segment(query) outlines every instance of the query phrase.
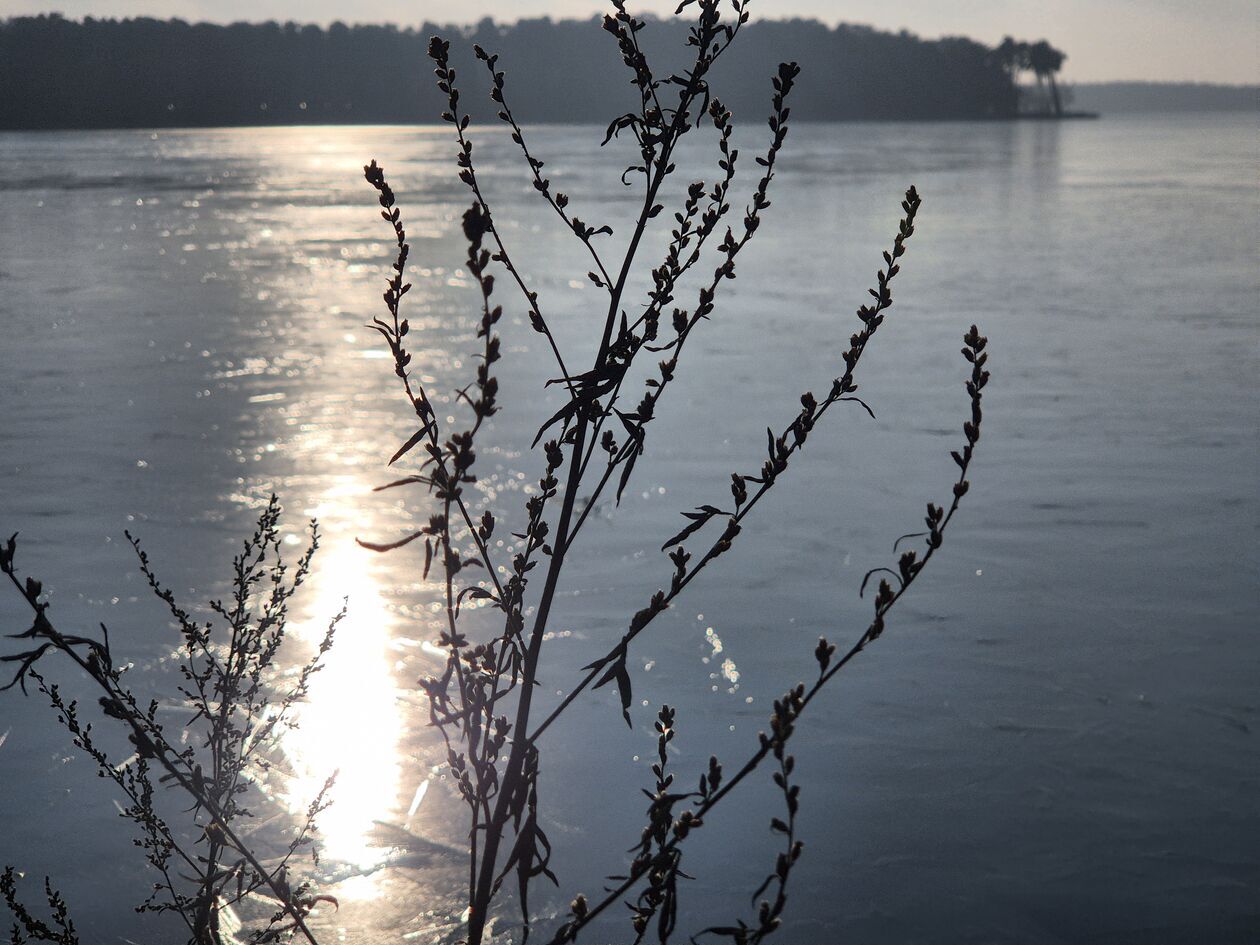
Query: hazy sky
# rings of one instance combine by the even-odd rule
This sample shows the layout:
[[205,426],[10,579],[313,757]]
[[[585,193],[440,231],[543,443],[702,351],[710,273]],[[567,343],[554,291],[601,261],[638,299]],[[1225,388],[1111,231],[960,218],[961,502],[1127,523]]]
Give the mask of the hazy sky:
[[[864,23],[887,29],[908,28],[926,37],[960,33],[992,44],[1008,33],[1024,39],[1046,38],[1069,54],[1063,75],[1070,81],[1128,79],[1260,82],[1260,0],[892,0],[754,0],[751,10],[759,17],[809,16],[833,23],[840,21]],[[414,26],[422,21],[467,22],[489,15],[501,20],[535,16],[585,16],[609,7],[595,0],[275,0],[0,0],[0,15],[14,15],[57,10],[71,17],[144,15],[218,21],[275,19],[325,23],[338,19],[348,22],[391,22]],[[631,0],[631,10],[671,12],[677,0]]]

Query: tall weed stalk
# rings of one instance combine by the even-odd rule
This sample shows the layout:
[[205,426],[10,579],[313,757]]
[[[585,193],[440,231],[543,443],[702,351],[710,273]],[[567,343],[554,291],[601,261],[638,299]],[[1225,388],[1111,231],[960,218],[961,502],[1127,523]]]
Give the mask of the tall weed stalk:
[[[768,140],[756,159],[757,179],[741,213],[732,211],[737,158],[733,118],[711,91],[707,77],[748,20],[747,0],[734,0],[729,20],[717,0],[689,0],[678,8],[697,7],[689,35],[692,63],[680,72],[658,76],[641,48],[639,33],[647,26],[618,2],[604,20],[637,92],[638,108],[611,121],[604,140],[631,135],[639,156],[620,178],[642,192],[626,248],[619,256],[607,253],[600,238],[613,230],[583,221],[548,175],[512,111],[498,57],[477,46],[474,52],[489,74],[490,93],[541,198],[574,236],[594,266],[587,276],[606,301],[601,340],[586,354],[562,351],[538,299],[515,262],[483,192],[448,41],[434,37],[428,49],[456,143],[457,174],[472,194],[462,224],[482,314],[478,337],[484,341],[474,377],[458,392],[468,419],[444,425],[428,391],[411,372],[410,325],[402,312],[410,247],[397,196],[375,160],[364,169],[395,239],[396,255],[384,298],[387,315],[372,321],[388,347],[418,429],[389,460],[418,457],[415,472],[382,488],[420,486],[435,507],[426,527],[370,549],[387,552],[418,541],[424,545],[423,575],[445,586],[444,671],[422,682],[433,722],[446,741],[448,766],[469,813],[468,943],[481,945],[504,883],[513,880],[525,938],[532,932],[529,889],[540,876],[557,881],[550,867],[551,844],[539,821],[539,772],[547,729],[589,690],[615,684],[629,724],[633,685],[628,660],[634,642],[741,533],[745,521],[780,480],[825,413],[839,403],[870,409],[858,396],[857,373],[864,353],[892,307],[892,289],[922,201],[913,186],[905,194],[898,228],[834,378],[821,395],[806,391],[780,431],[767,430],[766,457],[759,469],[731,474],[727,495],[683,514],[687,524],[661,545],[671,565],[668,584],[645,596],[645,604],[548,712],[534,703],[560,577],[593,508],[608,496],[620,499],[647,444],[647,432],[679,372],[688,339],[716,310],[723,285],[735,277],[739,256],[760,229],[790,118],[789,98],[799,73],[796,63],[782,63],[771,80]],[[981,420],[981,392],[988,379],[986,341],[973,326],[964,339],[970,407],[950,502],[927,508],[921,549],[904,551],[893,568],[878,568],[871,624],[839,659],[826,639],[816,647],[817,678],[778,699],[767,733],[730,777],[714,758],[695,791],[676,791],[664,751],[675,732],[675,710],[662,706],[656,725],[660,741],[656,790],[630,864],[605,894],[593,901],[579,895],[550,942],[569,942],[613,904],[628,903],[635,943],[652,933],[664,943],[676,929],[683,843],[732,789],[772,757],[787,811],[771,823],[785,838],[785,849],[758,895],[768,895],[754,920],[706,930],[708,935],[758,942],[779,926],[789,875],[802,850],[794,827],[800,789],[791,781],[794,759],[785,751],[798,717],[842,667],[883,633],[888,613],[935,553],[964,493]],[[567,397],[533,437],[543,469],[505,556],[491,542],[503,527],[470,499],[480,432],[497,409],[494,367],[500,356],[495,270],[507,275],[554,361],[555,380]],[[707,121],[717,133],[717,175],[713,181],[687,183],[668,238],[649,264],[652,288],[641,301],[629,298],[630,280],[645,252],[650,223],[663,212],[681,139]],[[479,598],[501,614],[501,630],[476,640],[461,629],[461,603]],[[701,275],[689,302],[678,298],[692,269]],[[633,380],[632,368],[655,359],[644,380]]]
[[[864,354],[893,307],[892,289],[922,204],[914,186],[905,191],[898,227],[829,383],[801,394],[778,429],[768,429],[762,465],[733,473],[713,501],[683,513],[683,528],[662,542],[667,576],[552,707],[535,704],[558,588],[593,509],[603,500],[620,500],[648,446],[648,432],[679,375],[690,336],[711,321],[744,250],[761,229],[789,123],[798,66],[783,62],[770,79],[768,133],[758,151],[752,190],[738,199],[734,118],[709,86],[709,75],[749,21],[748,0],[684,0],[678,13],[694,7],[687,68],[664,75],[654,70],[639,41],[646,25],[617,0],[603,22],[628,73],[638,104],[610,122],[604,140],[632,138],[637,157],[620,178],[640,194],[629,237],[620,254],[605,248],[612,227],[582,220],[531,147],[514,113],[498,56],[476,46],[496,106],[537,192],[590,261],[587,277],[602,297],[603,329],[591,351],[564,351],[485,197],[448,41],[434,37],[428,49],[456,144],[456,172],[471,194],[462,225],[479,314],[475,372],[457,392],[463,417],[452,424],[411,366],[414,336],[405,312],[410,244],[396,193],[375,160],[364,168],[394,239],[395,254],[375,328],[386,344],[416,431],[388,459],[412,469],[380,489],[418,488],[428,509],[427,524],[410,534],[360,544],[377,552],[424,548],[419,578],[442,587],[442,672],[422,681],[431,723],[445,741],[447,768],[467,809],[467,944],[483,943],[506,883],[516,892],[521,940],[537,926],[529,891],[540,877],[558,883],[540,813],[540,773],[550,727],[590,691],[615,685],[624,718],[630,724],[633,683],[629,659],[637,639],[739,538],[747,520],[781,481],[825,414],[837,405],[866,410],[857,379]],[[306,575],[314,542],[287,584],[278,558],[268,566],[279,508],[273,502],[236,565],[232,603],[212,605],[231,631],[225,649],[211,644],[210,631],[181,611],[140,556],[144,572],[180,627],[185,655],[183,694],[207,730],[202,747],[177,750],[166,738],[155,709],[140,706],[115,666],[107,638],[63,636],[51,626],[38,582],[18,581],[11,540],[0,562],[35,614],[30,650],[3,659],[19,664],[12,685],[32,681],[51,701],[76,741],[127,796],[160,883],[146,908],[179,912],[196,943],[219,941],[216,911],[247,892],[269,892],[278,905],[275,919],[254,941],[294,932],[316,941],[304,919],[321,897],[285,882],[285,868],[267,869],[234,831],[243,774],[262,740],[304,690],[332,635],[277,707],[263,695],[262,673],[277,657],[288,596]],[[801,717],[836,675],[885,631],[890,612],[936,554],[968,488],[988,375],[986,339],[972,326],[963,339],[969,407],[947,501],[927,504],[923,530],[896,540],[893,564],[868,572],[861,591],[874,586],[870,621],[843,652],[825,638],[816,644],[811,680],[786,690],[746,756],[685,775],[671,770],[667,749],[677,731],[677,710],[662,705],[655,721],[658,749],[642,832],[597,895],[578,894],[545,939],[553,945],[577,941],[590,924],[621,903],[629,907],[628,941],[667,943],[678,930],[686,843],[736,787],[767,766],[784,805],[769,823],[784,845],[754,897],[754,913],[695,935],[759,943],[781,926],[793,869],[802,855],[794,756],[787,751]],[[504,280],[542,342],[564,403],[538,426],[533,444],[541,471],[517,521],[502,524],[477,498],[477,456],[488,420],[500,411],[495,365],[502,359],[500,283]],[[97,749],[76,711],[34,668],[51,649],[65,653],[103,690],[103,711],[130,728],[137,760],[119,769]],[[707,123],[717,135],[713,180],[681,183],[664,244],[649,250],[651,222],[667,212],[681,140]],[[157,773],[191,798],[203,834],[193,855],[153,811]],[[72,941],[73,927],[46,925],[22,908],[9,873],[0,888],[31,940]],[[475,636],[464,621],[469,600],[498,611],[497,630]],[[643,298],[631,298],[632,276],[646,269],[652,286]],[[190,891],[171,876],[177,858],[194,874]],[[59,896],[47,888],[54,921],[70,922]],[[261,611],[248,607],[268,580]],[[304,827],[283,862],[309,838]]]
[[[40,580],[18,576],[16,534],[0,547],[0,569],[34,613],[28,630],[13,635],[29,648],[0,658],[16,670],[2,689],[35,687],[47,699],[76,747],[95,761],[98,776],[113,783],[125,800],[119,811],[140,831],[135,841],[157,877],[150,895],[136,908],[139,912],[172,913],[185,925],[192,945],[217,945],[238,940],[225,926],[225,917],[251,896],[271,902],[273,916],[246,939],[258,943],[278,941],[295,930],[311,943],[316,941],[305,920],[317,903],[333,901],[295,878],[303,860],[313,856],[313,825],[332,780],[313,799],[286,841],[265,846],[243,827],[253,815],[254,779],[267,771],[276,736],[291,724],[292,708],[307,696],[312,676],[320,670],[343,612],[333,617],[314,652],[293,674],[280,674],[290,601],[307,578],[320,535],[313,521],[308,546],[295,565],[286,564],[281,555],[280,505],[273,495],[233,563],[230,598],[208,602],[209,619],[198,619],[161,583],[140,543],[128,533],[144,578],[178,629],[179,704],[187,709],[176,726],[167,726],[158,700],[141,700],[128,685],[129,664],[115,654],[106,625],[94,636],[65,633],[56,627]],[[122,728],[130,755],[122,756],[99,740],[79,705],[37,669],[51,653],[67,657],[98,692],[99,713]],[[17,898],[17,873],[9,866],[0,881],[0,892],[16,920],[11,941],[77,942],[60,896],[47,884],[46,894],[57,928],[35,918]],[[174,790],[182,804],[165,797],[164,787]]]

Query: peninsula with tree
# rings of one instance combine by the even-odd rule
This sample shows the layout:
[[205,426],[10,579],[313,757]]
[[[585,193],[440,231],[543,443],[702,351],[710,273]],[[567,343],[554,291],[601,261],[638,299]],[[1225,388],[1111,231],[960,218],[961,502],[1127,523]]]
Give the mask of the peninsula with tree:
[[[428,36],[439,32],[452,37],[451,62],[458,71],[473,72],[473,43],[495,50],[517,71],[544,78],[516,92],[517,117],[529,122],[600,122],[633,103],[633,89],[606,68],[607,51],[598,20],[523,19],[507,25],[485,19],[472,26],[309,25],[271,22],[222,25],[147,18],[77,20],[52,14],[0,20],[0,129],[168,127],[349,123],[417,123],[434,121],[443,110],[424,60]],[[926,40],[906,31],[892,33],[855,25],[828,26],[814,19],[756,20],[743,33],[744,56],[738,69],[719,62],[713,77],[735,111],[759,110],[766,93],[761,77],[786,58],[800,61],[802,72],[792,116],[801,120],[957,120],[1068,117],[1056,77],[1067,56],[1044,40],[1030,43],[1008,38],[995,48],[961,36]],[[647,52],[665,69],[681,65],[686,48],[684,24],[663,19],[641,34]],[[1036,84],[1020,85],[1029,73]]]

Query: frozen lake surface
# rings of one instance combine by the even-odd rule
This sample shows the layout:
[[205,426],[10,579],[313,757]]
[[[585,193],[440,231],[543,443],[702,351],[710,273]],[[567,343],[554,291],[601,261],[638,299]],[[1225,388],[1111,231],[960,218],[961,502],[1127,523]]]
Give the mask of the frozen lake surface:
[[[870,612],[856,591],[866,569],[891,563],[891,540],[919,525],[924,501],[946,498],[966,407],[959,344],[972,321],[989,335],[993,375],[971,494],[937,557],[877,643],[827,691],[796,737],[805,849],[779,942],[1024,943],[1254,942],[1260,923],[1260,578],[1255,549],[1260,516],[1259,142],[1254,115],[1066,123],[794,126],[765,222],[711,323],[697,330],[623,505],[601,510],[561,590],[543,696],[566,690],[672,571],[659,543],[682,526],[679,512],[726,496],[730,472],[760,465],[766,425],[784,426],[804,389],[826,391],[911,182],[925,199],[888,320],[864,361],[860,383],[877,421],[857,409],[829,415],[735,546],[635,648],[634,728],[624,727],[614,691],[599,690],[555,728],[544,752],[542,806],[564,898],[622,870],[641,823],[657,703],[678,707],[675,771],[689,784],[713,753],[731,761],[748,754],[777,694],[812,672],[815,638],[855,639]],[[64,627],[109,624],[115,647],[137,661],[136,687],[172,697],[171,630],[137,573],[123,530],[141,537],[165,580],[192,604],[224,592],[231,555],[270,491],[280,494],[294,539],[317,516],[326,537],[294,631],[309,641],[348,595],[350,613],[263,814],[280,826],[334,768],[342,773],[325,825],[325,871],[343,907],[319,920],[350,943],[447,941],[456,923],[462,807],[437,767],[443,756],[414,681],[433,670],[439,587],[420,583],[417,554],[371,555],[352,540],[397,538],[430,514],[422,494],[370,491],[393,477],[384,462],[413,429],[373,331],[390,243],[360,166],[378,158],[399,194],[413,248],[409,306],[418,369],[445,398],[470,373],[477,311],[458,220],[467,202],[445,128],[333,128],[0,134],[0,530],[22,532],[21,564],[44,580]],[[130,911],[151,883],[109,793],[36,697],[0,696],[0,860],[61,885],[89,942],[164,942],[172,933]],[[479,170],[507,237],[567,351],[586,350],[603,317],[582,248],[540,206],[506,136],[478,136]],[[502,410],[479,452],[484,501],[520,522],[525,490],[542,468],[525,449],[558,400],[542,388],[551,366],[503,278]],[[681,932],[741,917],[778,849],[766,826],[779,807],[767,773],[697,835]],[[629,155],[599,150],[597,128],[534,128],[532,145],[580,217],[627,235],[632,195],[616,180]],[[677,182],[715,175],[716,151],[697,140],[682,156]],[[767,131],[748,115],[736,133],[748,175]],[[28,625],[14,593],[0,601],[6,631]],[[625,940],[621,924],[590,940]]]

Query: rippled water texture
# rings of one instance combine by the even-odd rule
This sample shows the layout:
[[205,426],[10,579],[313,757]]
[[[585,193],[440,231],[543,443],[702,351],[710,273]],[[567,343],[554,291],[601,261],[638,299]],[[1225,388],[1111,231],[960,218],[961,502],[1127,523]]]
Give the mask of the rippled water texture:
[[[602,509],[561,591],[541,698],[564,691],[671,571],[656,547],[682,524],[678,512],[725,496],[729,473],[760,465],[766,426],[787,423],[802,389],[826,390],[911,182],[925,197],[890,319],[864,362],[861,383],[878,421],[856,409],[828,418],[737,544],[635,650],[635,727],[622,724],[615,694],[586,695],[545,746],[541,804],[565,898],[622,869],[645,803],[654,703],[678,706],[675,770],[687,785],[714,751],[731,762],[750,751],[774,696],[810,672],[815,637],[852,638],[866,623],[858,583],[946,492],[965,404],[958,343],[973,320],[990,336],[994,376],[973,491],[945,547],[878,644],[840,677],[797,736],[806,851],[781,942],[1244,942],[1260,928],[1260,641],[1257,637],[1257,159],[1254,116],[1062,123],[794,127],[767,221],[713,319],[698,332],[623,504]],[[348,596],[350,616],[259,810],[259,830],[279,830],[335,768],[341,773],[325,823],[325,873],[343,908],[319,918],[332,942],[441,942],[457,925],[462,824],[414,681],[435,666],[437,588],[420,583],[417,553],[369,554],[352,538],[395,539],[428,516],[423,494],[370,491],[393,476],[383,462],[413,428],[368,320],[376,311],[391,244],[359,168],[374,156],[390,171],[413,245],[409,309],[419,372],[447,402],[472,369],[476,312],[457,224],[467,196],[452,175],[453,144],[442,128],[324,128],[0,135],[0,528],[22,530],[25,566],[47,580],[61,624],[90,627],[102,619],[140,669],[135,685],[171,697],[170,629],[144,589],[122,534],[130,528],[147,544],[164,579],[192,603],[224,592],[232,551],[271,490],[282,496],[295,553],[306,518],[318,517],[326,537],[294,631],[306,647]],[[0,860],[56,878],[94,942],[166,938],[129,911],[149,882],[108,793],[38,702],[8,692],[0,702]],[[603,322],[581,247],[543,214],[505,136],[482,132],[477,157],[506,235],[574,362]],[[547,360],[504,279],[502,410],[479,452],[483,501],[516,517],[541,469],[526,449],[537,424],[555,408]],[[766,825],[777,809],[768,774],[698,833],[684,899],[686,933],[742,916],[776,849]],[[599,150],[595,128],[535,128],[533,145],[580,217],[627,234],[634,194],[616,181],[628,153]],[[677,179],[715,175],[716,152],[693,143]],[[767,131],[749,116],[738,134],[748,171]],[[0,600],[7,627],[26,626],[12,594]],[[625,940],[621,926],[591,940]]]

